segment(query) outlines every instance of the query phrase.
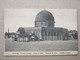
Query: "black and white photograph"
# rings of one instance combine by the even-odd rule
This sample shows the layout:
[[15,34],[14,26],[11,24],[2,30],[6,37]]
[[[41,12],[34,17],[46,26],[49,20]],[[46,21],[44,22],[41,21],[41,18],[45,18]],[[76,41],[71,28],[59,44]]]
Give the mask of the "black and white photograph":
[[21,8],[6,8],[4,12],[4,30],[5,46],[5,53],[3,54],[8,55],[9,53],[9,55],[13,54],[16,55],[14,54],[20,55],[18,54],[23,55],[51,55],[77,55],[78,53],[78,39],[77,22],[77,10],[75,9],[53,9],[45,8],[47,9],[42,8],[44,9],[40,9],[34,8],[36,9],[31,9],[25,8],[27,9]]

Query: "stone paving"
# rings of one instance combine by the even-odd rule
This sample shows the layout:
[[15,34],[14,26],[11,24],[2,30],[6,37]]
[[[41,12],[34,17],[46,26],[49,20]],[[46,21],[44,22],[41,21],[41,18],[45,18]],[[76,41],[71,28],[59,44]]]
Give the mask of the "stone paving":
[[72,40],[64,41],[58,40],[60,41],[34,41],[30,42],[32,41],[28,42],[20,42],[14,41],[10,39],[6,39],[5,42],[5,51],[77,51],[78,49],[78,44],[77,40]]

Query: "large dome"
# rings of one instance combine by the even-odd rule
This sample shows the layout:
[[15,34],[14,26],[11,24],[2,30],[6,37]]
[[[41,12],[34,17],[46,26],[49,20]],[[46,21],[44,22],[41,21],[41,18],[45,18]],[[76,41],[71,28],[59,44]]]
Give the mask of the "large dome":
[[40,11],[37,15],[35,21],[53,21],[54,23],[54,17],[53,16],[49,11],[43,10],[44,11]]

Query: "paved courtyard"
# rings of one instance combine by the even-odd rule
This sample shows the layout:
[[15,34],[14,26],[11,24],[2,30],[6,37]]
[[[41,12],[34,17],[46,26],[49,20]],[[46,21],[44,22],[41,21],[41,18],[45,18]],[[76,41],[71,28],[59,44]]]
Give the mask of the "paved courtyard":
[[5,42],[5,51],[77,51],[78,49],[78,44],[77,40],[72,40],[64,41],[58,40],[60,41],[39,41],[25,42],[21,42],[13,41],[10,39],[6,39]]

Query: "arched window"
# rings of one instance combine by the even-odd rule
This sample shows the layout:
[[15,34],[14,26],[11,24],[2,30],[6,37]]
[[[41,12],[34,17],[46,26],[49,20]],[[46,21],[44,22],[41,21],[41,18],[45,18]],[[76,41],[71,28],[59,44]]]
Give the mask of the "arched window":
[[53,32],[51,32],[51,36],[53,36]]
[[45,32],[45,36],[47,36],[47,32]]
[[51,24],[52,23],[48,22],[48,26],[51,26]]
[[48,36],[50,36],[50,32],[48,32]]
[[54,36],[56,36],[56,32],[54,32]]

